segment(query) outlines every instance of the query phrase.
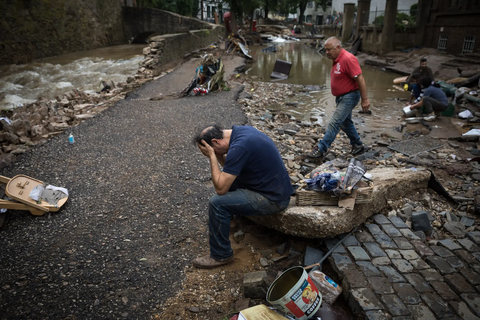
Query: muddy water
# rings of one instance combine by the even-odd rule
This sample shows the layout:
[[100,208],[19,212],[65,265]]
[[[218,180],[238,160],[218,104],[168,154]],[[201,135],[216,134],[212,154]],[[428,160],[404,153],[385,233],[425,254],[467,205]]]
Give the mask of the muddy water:
[[[260,50],[267,46],[251,46],[251,53],[254,62],[248,65],[248,76],[256,76],[261,81],[320,86],[320,90],[315,90],[305,94],[296,95],[291,102],[298,102],[297,107],[287,106],[280,106],[276,109],[288,112],[297,118],[309,122],[311,117],[318,118],[321,125],[327,124],[334,109],[335,99],[330,92],[330,73],[332,61],[317,52],[306,43],[299,42],[277,43],[277,53],[265,53]],[[395,88],[392,81],[400,75],[375,67],[364,65],[362,70],[367,86],[367,92],[371,105],[372,115],[361,115],[357,113],[361,109],[359,105],[354,110],[354,121],[360,133],[367,133],[367,138],[375,139],[369,133],[375,132],[376,135],[383,133],[399,139],[403,134],[393,129],[399,126],[403,115],[402,109],[406,101],[402,102],[398,99],[409,99],[409,93]],[[292,62],[292,67],[288,79],[280,80],[270,77],[277,59]],[[445,128],[451,129],[450,117],[430,123],[433,129],[431,134],[438,134],[442,137],[446,136]]]
[[35,101],[40,95],[52,100],[57,95],[75,88],[87,92],[99,91],[101,87],[101,80],[111,80],[115,83],[125,81],[127,77],[135,74],[143,58],[142,51],[145,45],[121,45],[92,50],[61,55],[40,60],[29,64],[0,66],[0,109],[10,109],[20,105]]

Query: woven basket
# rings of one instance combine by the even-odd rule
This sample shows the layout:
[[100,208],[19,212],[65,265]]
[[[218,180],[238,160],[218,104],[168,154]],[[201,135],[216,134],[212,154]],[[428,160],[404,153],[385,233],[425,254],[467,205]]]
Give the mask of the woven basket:
[[[296,195],[296,206],[334,206],[338,205],[339,198],[333,194],[333,192],[324,193],[315,191],[305,190],[297,190]],[[372,201],[373,191],[373,183],[369,182],[362,186],[357,189],[357,195],[355,201],[356,204],[368,203]],[[364,183],[363,181],[358,183]]]

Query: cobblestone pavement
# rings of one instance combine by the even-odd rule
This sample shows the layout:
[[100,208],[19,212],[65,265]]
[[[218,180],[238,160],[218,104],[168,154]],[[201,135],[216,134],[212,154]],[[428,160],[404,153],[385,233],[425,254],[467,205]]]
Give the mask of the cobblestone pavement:
[[[397,216],[389,217],[380,214],[373,217],[373,222],[365,224],[338,246],[329,258],[333,267],[343,280],[342,285],[350,306],[355,314],[365,314],[365,319],[480,319],[480,231],[468,232],[465,238],[439,240],[434,246],[424,242]],[[326,242],[330,250],[340,239],[332,239]]]

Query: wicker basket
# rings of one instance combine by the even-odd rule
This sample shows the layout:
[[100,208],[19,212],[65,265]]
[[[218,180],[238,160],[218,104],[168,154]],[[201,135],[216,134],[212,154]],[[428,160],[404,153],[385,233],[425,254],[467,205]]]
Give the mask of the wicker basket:
[[[297,190],[296,195],[296,206],[334,206],[338,205],[339,198],[333,194],[333,192],[324,193],[315,191],[305,190]],[[356,204],[368,203],[372,201],[373,191],[373,183],[371,182],[366,183],[366,182],[361,181],[356,185],[360,187],[357,190],[357,196],[355,200]],[[359,184],[365,184],[361,186]]]

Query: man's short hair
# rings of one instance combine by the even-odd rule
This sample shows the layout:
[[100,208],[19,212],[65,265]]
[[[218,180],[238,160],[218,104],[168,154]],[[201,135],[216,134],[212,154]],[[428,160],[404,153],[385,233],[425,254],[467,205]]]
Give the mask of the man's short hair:
[[413,74],[412,75],[412,79],[419,80],[421,78],[421,74],[419,73],[415,73]]
[[329,42],[333,42],[332,45],[337,46],[338,44],[341,48],[342,46],[342,44],[340,40],[334,36],[330,37],[325,41],[325,43]]
[[203,140],[212,147],[212,139],[223,139],[224,133],[223,135],[223,131],[224,129],[219,125],[216,124],[205,127],[198,131],[198,133],[194,136],[193,140],[193,144],[197,145],[201,144],[201,140]]
[[421,58],[420,62],[422,63],[423,62],[427,62],[427,59],[425,58]]

